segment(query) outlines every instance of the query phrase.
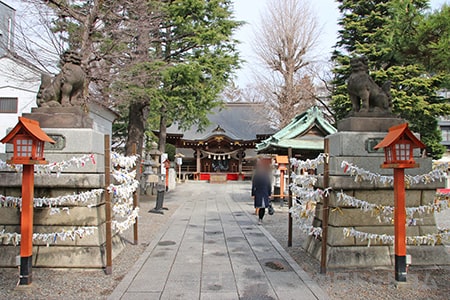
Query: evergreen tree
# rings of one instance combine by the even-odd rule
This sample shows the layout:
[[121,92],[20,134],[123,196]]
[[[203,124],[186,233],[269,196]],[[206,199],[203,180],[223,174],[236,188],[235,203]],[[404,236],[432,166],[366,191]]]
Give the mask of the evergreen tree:
[[[433,69],[430,64],[426,66],[419,50],[419,30],[427,25],[426,14],[428,7],[428,1],[422,0],[403,1],[399,0],[376,0],[372,1],[354,0],[338,0],[342,16],[339,22],[342,28],[339,32],[339,40],[336,45],[332,58],[336,65],[334,70],[335,78],[332,104],[338,121],[347,115],[351,108],[347,93],[345,81],[350,72],[349,65],[350,57],[364,55],[368,58],[370,74],[378,84],[388,80],[392,81],[393,112],[410,122],[412,130],[420,133],[423,141],[427,146],[427,152],[435,158],[439,158],[446,149],[440,144],[441,136],[437,124],[437,116],[449,114],[450,108],[446,100],[437,96],[437,91],[444,86],[446,75]],[[432,37],[424,28],[421,36]],[[435,42],[440,45],[441,37],[434,36]]]

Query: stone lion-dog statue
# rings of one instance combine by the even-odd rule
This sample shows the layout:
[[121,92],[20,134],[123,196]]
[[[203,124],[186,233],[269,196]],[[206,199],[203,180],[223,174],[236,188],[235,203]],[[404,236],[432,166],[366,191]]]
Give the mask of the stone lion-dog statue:
[[366,113],[375,112],[390,113],[392,109],[392,97],[390,91],[391,81],[386,81],[380,88],[369,75],[367,58],[365,56],[352,58],[350,61],[352,72],[348,80],[347,88],[352,105],[352,113]]
[[53,77],[46,74],[42,74],[41,79],[41,83],[37,97],[37,103],[39,107],[60,107],[81,106],[83,102],[82,95],[84,83],[86,76],[80,65],[81,65],[81,60],[78,54],[72,51],[66,51],[63,55],[61,63],[62,65],[61,72]]

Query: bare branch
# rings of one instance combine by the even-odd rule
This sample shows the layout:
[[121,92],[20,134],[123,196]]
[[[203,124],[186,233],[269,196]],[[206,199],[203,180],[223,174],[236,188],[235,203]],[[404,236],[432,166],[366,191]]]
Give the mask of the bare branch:
[[292,0],[270,0],[266,11],[261,17],[261,22],[255,33],[255,39],[253,45],[254,51],[261,62],[263,71],[259,70],[255,72],[256,89],[261,94],[275,118],[274,122],[277,127],[285,126],[296,115],[314,104],[316,89],[314,85],[315,80],[308,68],[314,64],[314,52],[320,31],[317,19],[308,1]]

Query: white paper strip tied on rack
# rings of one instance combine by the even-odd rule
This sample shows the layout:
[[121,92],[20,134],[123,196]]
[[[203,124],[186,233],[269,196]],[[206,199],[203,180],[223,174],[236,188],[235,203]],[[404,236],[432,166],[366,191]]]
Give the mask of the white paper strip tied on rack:
[[136,174],[136,170],[129,172],[118,170],[113,170],[112,174],[115,180],[120,183],[124,183],[129,184],[135,181]]
[[89,155],[84,155],[80,157],[74,157],[66,161],[56,162],[50,163],[47,165],[39,165],[35,166],[35,170],[38,175],[55,173],[58,177],[61,173],[61,172],[68,168],[73,167],[80,168],[85,166],[88,161],[95,165],[96,163],[94,154],[87,154]]
[[12,244],[12,245],[16,246],[20,244],[21,235],[18,233],[8,233],[3,229],[4,230],[0,231],[0,245],[8,245]]
[[291,188],[291,189],[293,196],[295,196],[297,200],[303,203],[306,202],[310,201],[317,202],[322,200],[324,196],[328,195],[331,191],[331,187],[324,190],[320,189],[305,188],[296,186],[295,186]]
[[[48,246],[51,244],[56,244],[58,240],[65,241],[66,239],[70,239],[73,241],[77,238],[75,237],[82,238],[94,234],[96,227],[77,227],[70,230],[62,230],[58,232],[46,233],[33,233],[33,241],[40,241],[45,242]],[[8,244],[12,244],[16,246],[20,244],[21,236],[19,233],[6,233],[4,229],[0,233],[0,240],[3,240],[4,245]]]
[[[78,193],[80,194],[67,195],[51,198],[35,198],[33,203],[34,207],[52,207],[70,204],[75,205],[85,205],[89,207],[96,205],[98,201],[98,197],[103,193],[104,189],[94,189],[94,190]],[[21,207],[21,198],[17,197],[6,196],[0,195],[0,207]]]
[[2,160],[0,160],[0,171],[13,171],[17,172],[22,170],[22,165],[13,165],[9,164]]
[[[373,204],[363,200],[360,200],[354,197],[344,194],[346,193],[338,192],[337,195],[337,202],[352,207],[359,208],[365,212],[370,212],[373,216],[377,216],[377,218],[380,222],[391,223],[393,222],[394,207],[390,206],[386,206]],[[409,226],[413,226],[417,225],[417,221],[421,221],[414,215],[419,215],[419,216],[431,214],[437,212],[448,209],[450,204],[448,200],[440,200],[427,205],[423,205],[415,207],[406,207],[407,223]]]
[[123,217],[125,217],[129,215],[133,210],[133,205],[132,200],[130,204],[130,202],[122,203],[114,203],[112,207],[112,210],[114,214],[114,217],[118,216]]
[[313,187],[317,182],[317,177],[313,175],[298,175],[294,173],[291,174],[292,180],[291,188],[293,186],[309,187]]
[[290,160],[291,166],[300,169],[315,169],[320,165],[324,164],[326,157],[327,159],[327,154],[322,153],[320,154],[319,154],[317,158],[313,159],[302,160],[298,160],[295,158],[291,158]]
[[310,236],[314,236],[316,239],[322,236],[322,228],[320,227],[315,227],[311,225],[301,224],[299,227],[301,231],[309,235]]
[[64,212],[68,215],[70,215],[70,211],[69,207],[63,207],[61,208],[57,207],[52,207],[54,208],[50,208],[50,213],[49,213],[50,215],[59,214],[62,212]]
[[136,207],[126,218],[125,220],[121,221],[117,220],[113,220],[111,223],[112,229],[114,232],[122,233],[135,224],[136,220],[139,216],[139,207]]
[[[345,161],[341,162],[341,166],[344,170],[344,173],[349,173],[350,175],[355,177],[355,182],[367,181],[373,184],[381,184],[385,186],[393,186],[393,176],[386,176],[375,173],[365,170]],[[415,176],[405,175],[405,183],[406,187],[422,183],[427,184],[434,182],[437,180],[441,181],[446,178],[447,174],[447,170],[441,164],[436,166],[436,168],[426,174],[418,175]]]
[[126,202],[131,200],[129,199],[132,199],[134,191],[139,187],[139,182],[136,181],[129,184],[125,184],[117,185],[111,184],[108,188],[108,192],[112,194],[113,198],[113,201],[118,202]]
[[310,222],[314,216],[315,213],[316,203],[312,201],[307,201],[309,202],[301,203],[299,202],[295,204],[290,208],[289,212],[297,219],[310,219]]
[[[375,243],[389,245],[394,244],[395,239],[393,235],[381,234],[377,234],[358,231],[353,228],[344,228],[343,233],[346,238],[353,237],[361,241],[367,241],[369,248],[371,244]],[[442,244],[445,241],[449,241],[450,235],[450,229],[438,229],[439,232],[434,234],[429,234],[421,236],[406,236],[408,246],[409,245],[428,245],[433,246]]]
[[[55,173],[59,177],[62,171],[70,167],[75,167],[80,168],[85,166],[87,162],[91,162],[95,165],[96,163],[94,154],[89,154],[79,157],[73,157],[66,161],[56,162],[52,162],[46,165],[35,165],[35,171],[37,175],[41,175]],[[22,170],[22,165],[10,165],[5,162],[0,160],[0,170],[13,170],[18,172]]]
[[113,166],[122,168],[126,170],[130,170],[134,168],[136,164],[138,157],[137,155],[129,156],[125,156],[116,152],[111,152],[111,162]]

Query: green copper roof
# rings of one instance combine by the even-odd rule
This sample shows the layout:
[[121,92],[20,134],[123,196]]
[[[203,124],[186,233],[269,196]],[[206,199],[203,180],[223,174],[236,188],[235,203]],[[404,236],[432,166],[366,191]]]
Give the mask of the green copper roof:
[[[324,117],[322,112],[318,107],[314,106],[301,114],[297,115],[288,125],[267,139],[256,145],[257,152],[267,150],[270,148],[287,148],[311,150],[323,150],[323,137],[337,132],[336,128],[331,125]],[[320,131],[322,136],[318,136],[317,134],[309,134],[307,133],[315,127]]]

